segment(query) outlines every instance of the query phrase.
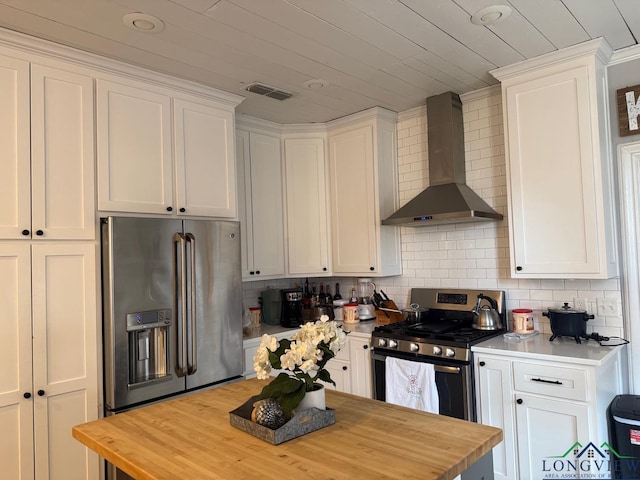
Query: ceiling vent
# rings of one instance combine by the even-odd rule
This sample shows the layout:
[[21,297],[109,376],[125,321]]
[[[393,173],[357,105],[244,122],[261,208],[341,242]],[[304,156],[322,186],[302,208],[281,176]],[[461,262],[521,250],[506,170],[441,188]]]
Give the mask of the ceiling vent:
[[245,90],[254,93],[272,98],[279,100],[285,100],[292,97],[293,94],[262,84],[258,83],[252,83],[245,88]]

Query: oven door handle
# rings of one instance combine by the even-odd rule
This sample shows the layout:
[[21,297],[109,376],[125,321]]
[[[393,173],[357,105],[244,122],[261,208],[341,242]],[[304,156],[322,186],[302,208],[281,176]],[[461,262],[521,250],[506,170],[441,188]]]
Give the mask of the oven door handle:
[[448,366],[434,365],[434,369],[436,372],[443,373],[456,374],[460,374],[461,372],[461,368],[459,367]]

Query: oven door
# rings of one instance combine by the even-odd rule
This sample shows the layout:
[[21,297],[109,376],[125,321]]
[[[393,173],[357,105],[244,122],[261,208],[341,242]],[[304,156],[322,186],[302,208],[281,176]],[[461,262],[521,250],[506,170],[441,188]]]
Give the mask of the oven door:
[[470,363],[442,360],[429,357],[417,357],[411,354],[404,354],[400,352],[388,352],[379,350],[372,353],[373,368],[374,398],[378,400],[385,401],[386,382],[385,377],[385,360],[388,355],[406,360],[434,364],[435,380],[439,398],[439,414],[476,422],[475,407],[473,398],[473,389],[472,368]]

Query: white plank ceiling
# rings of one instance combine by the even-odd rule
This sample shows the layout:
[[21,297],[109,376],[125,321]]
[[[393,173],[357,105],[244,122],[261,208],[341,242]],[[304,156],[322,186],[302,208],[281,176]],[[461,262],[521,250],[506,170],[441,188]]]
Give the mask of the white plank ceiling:
[[[615,50],[637,44],[640,37],[640,0],[95,0],[0,0],[0,26],[245,96],[237,112],[280,123],[323,122],[378,105],[398,112],[423,104],[426,97],[449,90],[460,94],[497,83],[489,70],[602,36]],[[121,18],[130,12],[141,12],[159,17],[166,27],[160,33],[142,33],[125,26]],[[507,5],[513,10],[508,17],[492,26],[473,26],[469,17],[486,6]],[[256,81],[294,94],[284,102],[244,91],[246,86]],[[323,89],[309,90],[303,83],[317,78],[329,83]]]

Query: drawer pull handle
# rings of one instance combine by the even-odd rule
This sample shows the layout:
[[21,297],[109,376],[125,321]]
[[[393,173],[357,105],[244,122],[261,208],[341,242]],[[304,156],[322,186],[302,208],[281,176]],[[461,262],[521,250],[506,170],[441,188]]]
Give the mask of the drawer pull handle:
[[556,380],[556,381],[547,380],[539,378],[533,378],[530,380],[537,382],[547,383],[551,384],[562,385],[562,382]]

